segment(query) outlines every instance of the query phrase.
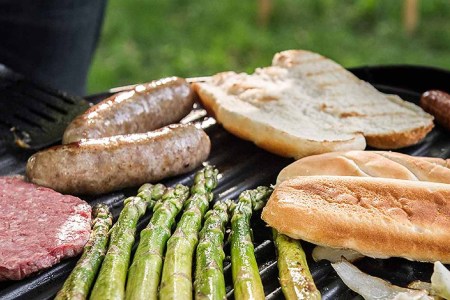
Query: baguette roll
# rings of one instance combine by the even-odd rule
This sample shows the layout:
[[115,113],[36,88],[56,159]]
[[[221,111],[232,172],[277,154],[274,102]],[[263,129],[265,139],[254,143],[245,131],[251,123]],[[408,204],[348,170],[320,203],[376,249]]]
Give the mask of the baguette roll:
[[418,261],[439,261],[450,264],[450,184],[435,183],[384,178],[341,176],[308,176],[306,177],[296,177],[282,182],[273,193],[262,213],[262,218],[269,226],[294,239],[301,239],[319,245],[335,248],[349,248],[368,256],[376,258],[401,257]]
[[334,152],[311,156],[298,160],[288,166],[281,171],[277,179],[277,184],[292,177],[301,176],[328,175],[333,176],[347,176],[378,177],[418,181],[425,181],[446,183],[450,183],[450,159],[445,160],[440,158],[424,157],[416,157],[400,153],[383,151],[348,151],[346,152]]

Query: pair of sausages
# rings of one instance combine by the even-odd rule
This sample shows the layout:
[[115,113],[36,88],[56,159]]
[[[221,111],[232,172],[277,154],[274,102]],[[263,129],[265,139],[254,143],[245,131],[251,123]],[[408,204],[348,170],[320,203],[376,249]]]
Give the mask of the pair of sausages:
[[138,85],[131,91],[117,94],[99,103],[72,121],[63,136],[63,144],[37,153],[29,158],[26,169],[27,176],[31,182],[51,188],[62,193],[77,194],[101,194],[127,187],[137,186],[147,182],[152,182],[191,171],[207,159],[211,146],[209,138],[203,130],[192,124],[161,127],[178,121],[191,111],[194,101],[194,94],[190,86],[184,79],[173,77],[143,85]]

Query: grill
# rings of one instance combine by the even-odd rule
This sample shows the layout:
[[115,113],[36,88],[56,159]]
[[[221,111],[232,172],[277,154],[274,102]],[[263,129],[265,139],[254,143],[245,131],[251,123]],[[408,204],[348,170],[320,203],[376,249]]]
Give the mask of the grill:
[[[214,202],[230,198],[235,200],[242,191],[261,185],[268,185],[275,182],[278,172],[294,160],[278,157],[258,148],[251,143],[239,139],[226,132],[220,125],[215,124],[214,120],[202,114],[201,108],[197,108],[197,113],[190,117],[201,123],[212,140],[212,151],[208,162],[219,169],[221,176],[215,194]],[[401,66],[397,67],[360,68],[351,70],[358,76],[370,82],[384,92],[395,93],[407,100],[417,103],[421,92],[427,89],[438,88],[445,90],[450,79],[450,72],[427,68]],[[0,282],[0,299],[46,299],[53,298],[76,263],[77,258],[66,260],[39,274],[18,282]],[[271,239],[271,232],[261,219],[259,213],[255,213],[251,219],[254,237],[255,252],[267,299],[284,299],[278,281],[275,247]],[[395,284],[404,286],[414,280],[429,281],[432,271],[432,264],[415,262],[394,258],[385,260],[365,258],[356,264],[359,268],[368,273],[388,280]],[[362,299],[360,296],[348,289],[338,277],[327,261],[314,262],[311,258],[312,245],[303,241],[303,243],[312,275],[324,299]],[[403,149],[401,152],[413,155],[423,155],[446,158],[450,157],[450,140],[448,132],[436,126],[423,142],[415,146]],[[26,160],[32,152],[10,147],[6,144],[0,144],[0,175],[24,174]],[[92,204],[103,203],[109,205],[116,219],[122,208],[122,203],[125,198],[136,193],[136,189],[128,189],[94,198],[83,198]],[[225,278],[227,283],[227,297],[233,300],[233,292],[230,263],[228,259],[224,263]],[[164,181],[163,183],[170,186],[177,183],[192,184],[194,172]],[[149,221],[152,213],[148,212],[138,225],[138,231],[142,230]],[[89,101],[96,102],[108,94],[89,97]],[[224,249],[229,256],[230,250],[227,244]]]

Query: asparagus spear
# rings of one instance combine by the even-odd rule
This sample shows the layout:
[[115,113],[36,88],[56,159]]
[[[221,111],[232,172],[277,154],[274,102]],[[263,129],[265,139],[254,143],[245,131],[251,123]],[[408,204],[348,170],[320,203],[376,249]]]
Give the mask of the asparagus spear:
[[225,227],[229,219],[228,210],[231,204],[229,200],[216,202],[212,210],[208,211],[205,216],[205,222],[203,228],[200,232],[196,255],[195,288],[195,299],[226,299],[225,282],[223,272],[223,261],[225,257],[223,246]]
[[218,170],[208,166],[196,174],[193,185],[191,189],[192,194],[188,200],[186,208],[180,220],[174,233],[168,242],[159,295],[161,300],[170,299],[192,299],[192,264],[193,254],[198,242],[198,231],[200,230],[203,217],[213,197],[212,191],[217,185],[217,178]]
[[273,191],[267,187],[258,187],[257,189],[245,191],[240,194],[237,204],[232,206],[231,230],[231,252],[232,274],[234,289],[234,295],[236,300],[245,299],[265,299],[264,291],[254,253],[254,249],[251,236],[250,220],[252,213],[252,208],[260,209]]
[[305,254],[299,241],[294,240],[282,234],[280,234],[273,228],[273,236],[277,251],[278,257],[279,280],[284,295],[287,300],[296,299],[321,299],[320,293],[316,287],[308,267]]
[[163,196],[161,201],[156,204],[154,208],[154,213],[147,227],[141,231],[140,238],[140,242],[134,256],[133,262],[129,270],[127,282],[126,295],[126,299],[156,299],[162,266],[162,259],[167,241],[171,234],[171,229],[175,221],[176,216],[182,208],[189,195],[189,188],[180,184],[173,189],[168,189]]
[[112,224],[112,215],[107,206],[103,204],[94,206],[93,213],[94,220],[92,226],[92,231],[89,240],[85,246],[83,253],[77,264],[65,282],[62,288],[56,296],[55,300],[72,299],[87,299],[88,295],[106,252],[109,236],[108,232]]
[[131,252],[135,237],[136,226],[139,218],[145,214],[147,207],[153,207],[156,201],[160,199],[165,189],[163,185],[159,184],[157,185],[145,184],[140,188],[136,197],[127,198],[124,202],[124,207],[120,214],[118,219],[111,230],[110,244],[91,295],[91,299],[124,299],[125,283]]

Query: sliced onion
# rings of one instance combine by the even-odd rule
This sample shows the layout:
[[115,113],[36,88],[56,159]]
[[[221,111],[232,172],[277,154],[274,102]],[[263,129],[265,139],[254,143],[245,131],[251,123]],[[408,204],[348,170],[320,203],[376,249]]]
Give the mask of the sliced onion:
[[434,295],[434,294],[432,290],[431,283],[429,282],[424,282],[419,280],[415,280],[417,281],[410,282],[407,287],[410,289],[419,290],[426,290],[430,295]]
[[321,246],[316,246],[312,252],[312,257],[316,262],[322,260],[327,260],[331,262],[336,262],[341,261],[343,256],[347,261],[353,262],[365,256],[360,253],[350,249],[339,249]]
[[349,262],[343,260],[342,261],[331,264],[340,277],[349,288],[359,294],[367,300],[390,300],[394,299],[398,300],[405,299],[411,300],[416,299],[424,300],[433,298],[429,296],[426,291],[413,290],[393,285],[384,280],[367,274],[361,271]]
[[440,262],[438,261],[434,263],[434,271],[431,277],[431,285],[432,289],[435,293],[437,295],[445,299],[450,299],[450,271]]

